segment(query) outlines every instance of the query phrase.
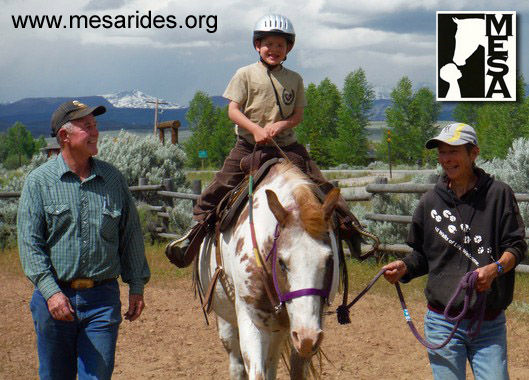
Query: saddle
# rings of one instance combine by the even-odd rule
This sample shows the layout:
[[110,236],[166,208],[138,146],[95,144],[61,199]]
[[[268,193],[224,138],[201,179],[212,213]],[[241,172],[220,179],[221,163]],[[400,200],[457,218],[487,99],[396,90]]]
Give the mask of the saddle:
[[[271,150],[264,148],[255,152],[243,158],[240,164],[241,169],[246,175],[242,182],[226,195],[219,203],[216,209],[217,221],[221,232],[226,230],[230,224],[242,209],[248,200],[249,188],[249,176],[252,166],[259,169],[253,175],[253,186],[256,187],[268,172],[271,166],[279,162],[283,162],[283,158],[278,157],[278,153],[275,149]],[[305,160],[300,156],[291,152],[285,154],[292,163],[302,169],[305,164]]]

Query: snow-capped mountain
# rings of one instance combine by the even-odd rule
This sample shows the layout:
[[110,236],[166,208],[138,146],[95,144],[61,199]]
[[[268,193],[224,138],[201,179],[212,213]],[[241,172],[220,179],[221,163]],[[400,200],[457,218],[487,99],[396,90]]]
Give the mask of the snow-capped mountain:
[[[157,98],[146,94],[139,90],[134,90],[130,91],[125,91],[113,94],[100,95],[117,108],[125,108],[148,109],[153,109],[156,104],[148,102],[155,102]],[[169,102],[162,99],[158,99],[159,103],[169,103],[167,104],[159,104],[159,109],[181,109],[183,107],[175,103]]]

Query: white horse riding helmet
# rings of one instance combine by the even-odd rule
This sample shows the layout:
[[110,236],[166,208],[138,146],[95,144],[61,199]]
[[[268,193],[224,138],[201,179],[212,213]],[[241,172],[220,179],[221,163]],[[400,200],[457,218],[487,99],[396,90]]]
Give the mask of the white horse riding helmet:
[[257,40],[259,40],[270,34],[281,35],[285,37],[288,43],[290,43],[293,47],[295,40],[295,32],[292,24],[290,20],[286,17],[281,15],[275,14],[270,14],[265,16],[258,20],[254,28],[253,37],[253,43],[254,47]]

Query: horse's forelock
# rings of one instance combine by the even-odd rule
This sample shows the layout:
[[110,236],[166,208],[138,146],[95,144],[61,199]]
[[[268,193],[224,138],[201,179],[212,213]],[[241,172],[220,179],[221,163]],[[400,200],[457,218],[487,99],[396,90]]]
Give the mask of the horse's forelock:
[[328,228],[324,215],[322,205],[316,197],[311,187],[314,186],[307,175],[303,173],[300,169],[293,164],[288,162],[282,162],[274,167],[273,176],[279,176],[284,179],[288,187],[292,190],[297,209],[299,210],[299,217],[301,225],[307,232],[311,236],[316,239],[322,239]]
[[324,212],[321,204],[317,199],[310,187],[305,185],[301,185],[294,189],[294,198],[299,209],[300,221],[303,227],[313,238],[320,239],[323,237],[327,230],[327,222],[325,221]]

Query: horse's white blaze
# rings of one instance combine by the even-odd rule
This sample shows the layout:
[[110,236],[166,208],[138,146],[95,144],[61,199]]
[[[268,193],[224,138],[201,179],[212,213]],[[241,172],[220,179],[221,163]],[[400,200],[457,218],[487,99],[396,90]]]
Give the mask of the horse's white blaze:
[[[322,335],[322,308],[324,303],[321,297],[312,295],[299,297],[285,303],[288,320],[280,320],[274,313],[263,286],[262,279],[253,250],[247,208],[241,212],[240,220],[221,235],[222,258],[227,280],[233,287],[235,295],[234,305],[218,282],[216,286],[213,301],[213,308],[218,315],[238,329],[242,360],[249,378],[275,378],[281,343],[288,335],[293,337],[294,346],[302,357],[310,357],[321,341]],[[327,263],[332,254],[330,243],[310,236],[300,223],[300,207],[296,202],[293,191],[296,187],[307,184],[306,179],[296,173],[297,169],[290,169],[285,175],[280,166],[271,169],[271,174],[255,192],[253,214],[256,237],[262,260],[265,261],[272,244],[277,222],[269,207],[265,190],[270,189],[275,193],[282,206],[291,213],[278,241],[277,248],[278,257],[287,268],[281,268],[278,263],[276,270],[282,281],[282,293],[309,288],[322,289],[328,285],[324,283]],[[212,275],[217,266],[214,251],[209,254],[203,249],[201,253],[199,270],[203,289],[207,288]],[[224,325],[223,330],[224,337],[233,335],[228,334],[229,329]],[[230,355],[230,362],[237,363],[236,359]],[[231,373],[238,373],[235,368]],[[271,288],[275,291],[271,281]]]

